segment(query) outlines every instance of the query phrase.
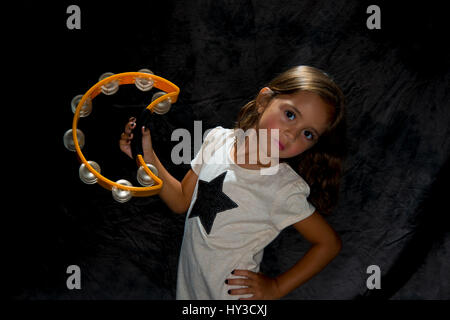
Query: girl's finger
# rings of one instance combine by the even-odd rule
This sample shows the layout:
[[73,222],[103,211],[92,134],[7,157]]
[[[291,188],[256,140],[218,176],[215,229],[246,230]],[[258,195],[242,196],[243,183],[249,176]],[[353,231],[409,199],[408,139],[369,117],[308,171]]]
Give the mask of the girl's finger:
[[253,271],[245,270],[236,269],[231,273],[234,275],[247,277],[249,279],[254,279],[256,274],[257,273],[251,272]]
[[136,123],[129,122],[129,124],[128,122],[125,128],[125,132],[128,134],[135,128],[136,124]]
[[228,279],[226,280],[226,284],[231,285],[241,285],[249,287],[251,286],[251,280],[243,278],[231,278],[233,279]]
[[130,145],[131,143],[131,141],[129,140],[122,140],[122,139],[119,141],[120,145]]
[[239,295],[250,294],[254,294],[254,291],[250,288],[240,288],[236,289],[232,289],[228,290],[228,294],[233,295]]
[[149,129],[144,126],[142,126],[142,132],[143,136],[144,134],[146,135],[150,135],[150,129]]
[[122,133],[121,136],[121,140],[128,141],[132,140],[133,136],[133,133],[128,134],[126,133]]

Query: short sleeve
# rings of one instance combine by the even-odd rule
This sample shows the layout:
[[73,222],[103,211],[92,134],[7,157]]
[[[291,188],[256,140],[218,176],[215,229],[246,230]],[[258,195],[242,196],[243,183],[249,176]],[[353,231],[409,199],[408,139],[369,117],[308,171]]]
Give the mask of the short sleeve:
[[221,126],[219,126],[212,129],[211,129],[205,138],[203,143],[200,148],[200,149],[194,158],[191,162],[191,165],[192,169],[197,175],[198,176],[205,161],[205,151],[209,145],[213,143],[214,139],[219,133],[220,130],[223,129]]
[[307,199],[309,195],[309,186],[305,181],[301,179],[282,188],[277,193],[271,213],[272,222],[276,229],[279,231],[308,217],[313,214],[316,209]]

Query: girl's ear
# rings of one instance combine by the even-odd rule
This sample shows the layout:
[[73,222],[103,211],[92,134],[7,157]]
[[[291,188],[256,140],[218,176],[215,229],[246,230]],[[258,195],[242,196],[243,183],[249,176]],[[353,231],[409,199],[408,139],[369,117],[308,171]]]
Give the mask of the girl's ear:
[[256,99],[256,104],[258,113],[262,113],[265,109],[272,97],[274,93],[269,87],[265,87],[261,89]]

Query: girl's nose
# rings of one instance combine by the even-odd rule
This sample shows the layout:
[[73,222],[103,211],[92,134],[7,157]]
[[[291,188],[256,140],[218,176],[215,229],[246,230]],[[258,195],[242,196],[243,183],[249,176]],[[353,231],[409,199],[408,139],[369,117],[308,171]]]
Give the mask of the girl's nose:
[[283,131],[283,136],[289,141],[291,141],[295,139],[295,135],[288,129],[287,129]]

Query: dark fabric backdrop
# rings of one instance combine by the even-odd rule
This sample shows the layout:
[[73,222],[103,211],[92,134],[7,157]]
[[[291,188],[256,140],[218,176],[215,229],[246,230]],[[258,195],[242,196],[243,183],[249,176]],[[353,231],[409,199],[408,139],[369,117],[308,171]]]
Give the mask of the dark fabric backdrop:
[[[16,171],[22,174],[15,178],[13,204],[8,215],[12,218],[8,247],[13,255],[7,260],[12,288],[8,293],[15,299],[175,299],[177,262],[183,233],[184,215],[173,214],[158,197],[136,198],[124,204],[115,203],[110,193],[97,185],[85,185],[78,178],[78,163],[75,154],[64,149],[62,137],[73,121],[69,103],[75,95],[86,92],[104,71],[118,73],[148,68],[182,88],[179,99],[168,114],[159,117],[153,126],[154,147],[161,160],[175,177],[182,179],[190,165],[174,165],[169,155],[178,142],[169,140],[175,128],[185,128],[193,133],[194,120],[202,121],[203,131],[216,126],[232,127],[239,109],[277,74],[294,65],[307,64],[323,69],[342,87],[347,97],[347,131],[349,145],[338,208],[327,219],[343,239],[343,251],[325,270],[284,298],[289,299],[450,299],[450,245],[448,195],[450,139],[448,23],[444,23],[445,11],[429,1],[407,3],[376,1],[233,1],[232,0],[162,1],[95,3],[84,1],[63,1],[57,4],[20,3],[12,29],[17,35],[13,47],[20,71],[21,95],[27,104],[9,108],[9,118],[16,125],[12,135],[19,138],[14,150]],[[86,136],[85,156],[100,163],[104,175],[111,179],[134,176],[136,164],[119,152],[117,140],[128,117],[139,114],[150,97],[134,88],[121,87],[116,96],[95,98],[93,115],[79,121]],[[269,275],[275,275],[287,269],[305,253],[310,245],[290,226],[266,248],[261,269]],[[367,6],[377,3],[381,9],[381,31],[366,28]],[[81,10],[81,30],[66,29],[67,6],[78,3]],[[74,264],[81,268],[82,290],[68,290],[66,268]],[[381,290],[369,290],[366,285],[369,265],[378,265],[381,271]]]

